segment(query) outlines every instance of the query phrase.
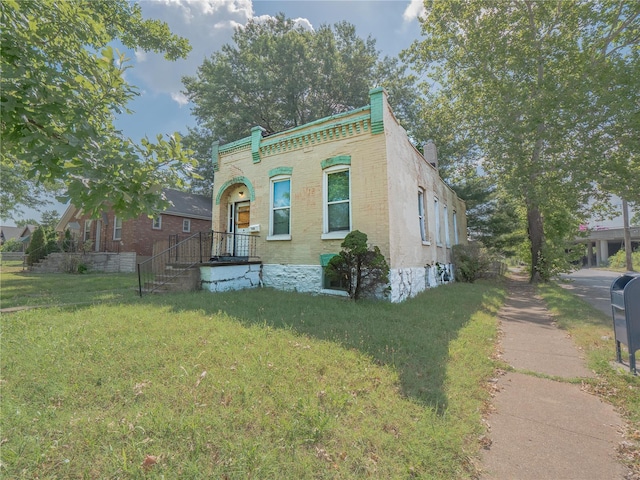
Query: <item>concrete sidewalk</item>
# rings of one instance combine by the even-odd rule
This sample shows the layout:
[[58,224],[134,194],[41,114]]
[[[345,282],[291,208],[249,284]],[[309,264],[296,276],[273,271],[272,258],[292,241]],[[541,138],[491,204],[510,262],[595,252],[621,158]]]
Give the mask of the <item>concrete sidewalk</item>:
[[580,385],[535,377],[532,372],[567,379],[594,376],[585,366],[584,360],[568,334],[556,327],[542,300],[535,296],[535,290],[524,278],[515,276],[509,288],[509,296],[500,314],[502,336],[501,343],[502,359],[517,370],[500,377],[497,382],[498,389],[493,402],[494,409],[487,420],[490,430],[488,436],[490,445],[482,454],[483,480],[520,480],[601,480],[624,479],[629,472],[616,458],[616,448],[622,440],[621,430],[623,423],[612,407],[582,390]]

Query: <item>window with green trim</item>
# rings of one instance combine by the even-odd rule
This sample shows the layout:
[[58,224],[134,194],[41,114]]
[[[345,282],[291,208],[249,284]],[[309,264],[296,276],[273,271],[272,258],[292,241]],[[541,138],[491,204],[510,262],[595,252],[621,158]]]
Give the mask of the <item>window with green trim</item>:
[[277,176],[271,179],[271,202],[270,235],[274,236],[283,235],[290,235],[291,205],[291,181],[290,177]]
[[325,210],[324,219],[325,227],[324,229],[325,233],[347,231],[351,231],[351,213],[350,190],[350,169],[343,166],[339,166],[325,170],[325,186],[324,190],[325,196]]
[[326,267],[323,267],[323,289],[330,290],[334,290],[347,291],[348,289],[346,279],[342,278],[337,279],[333,279],[326,274],[325,271]]
[[320,256],[320,261],[322,269],[322,275],[323,289],[332,290],[340,290],[345,291],[348,289],[347,286],[346,279],[342,278],[335,280],[330,278],[326,273],[326,268],[329,262],[336,254],[324,254]]

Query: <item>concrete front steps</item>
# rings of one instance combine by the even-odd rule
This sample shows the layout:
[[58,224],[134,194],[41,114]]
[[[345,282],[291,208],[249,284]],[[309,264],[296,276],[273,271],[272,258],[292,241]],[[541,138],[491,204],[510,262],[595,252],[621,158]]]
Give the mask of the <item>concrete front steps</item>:
[[162,273],[154,274],[152,280],[144,281],[142,285],[142,294],[156,293],[183,292],[194,291],[200,289],[200,270],[198,265],[187,267],[176,265],[167,265]]

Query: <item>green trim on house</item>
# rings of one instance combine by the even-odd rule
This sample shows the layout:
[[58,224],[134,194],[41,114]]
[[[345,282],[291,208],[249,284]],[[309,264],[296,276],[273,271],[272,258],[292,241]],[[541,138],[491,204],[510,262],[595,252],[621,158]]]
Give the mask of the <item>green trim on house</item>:
[[323,170],[330,167],[337,165],[351,165],[351,155],[341,155],[339,156],[332,157],[321,161],[321,167]]
[[[322,118],[281,132],[279,132],[275,135],[287,134],[287,137],[293,136],[292,134],[301,130],[305,130],[311,127],[323,124],[331,120],[337,120],[362,112],[369,110],[370,106],[368,105],[363,107],[358,108],[345,112],[340,113]],[[267,141],[269,138],[267,136]]]
[[212,143],[211,152],[211,160],[213,167],[215,173],[219,170],[219,141],[215,141]]
[[244,184],[247,188],[249,192],[249,201],[255,201],[255,191],[253,186],[249,179],[243,176],[238,176],[229,180],[222,185],[218,191],[216,198],[215,204],[218,205],[220,204],[221,198],[226,189],[233,185],[238,184]]
[[384,97],[384,90],[381,86],[370,90],[370,105],[316,120],[263,138],[264,128],[256,126],[251,129],[251,136],[220,146],[218,155],[234,153],[247,147],[251,148],[252,159],[254,163],[259,163],[263,157],[303,148],[309,148],[322,143],[342,139],[356,135],[371,133],[378,134],[384,131],[383,113]]
[[260,163],[260,145],[262,138],[262,133],[266,130],[260,126],[256,126],[251,129],[251,146],[252,158],[254,163]]
[[381,86],[373,89],[369,91],[371,110],[371,134],[378,134],[384,132],[383,109],[383,100],[384,90]]
[[338,254],[334,253],[331,253],[327,254],[320,254],[320,264],[322,267],[326,267],[331,259]]
[[219,154],[227,154],[240,149],[250,146],[252,138],[250,137],[246,137],[236,141],[226,144],[219,146]]
[[268,174],[269,178],[280,175],[292,175],[293,169],[293,167],[278,167],[271,169]]
[[[274,135],[263,139],[260,149],[262,156],[266,156],[273,155],[297,149],[311,147],[322,143],[365,133],[370,132],[370,116],[368,112],[367,113],[342,119],[342,121],[328,124],[320,125],[310,130],[306,128],[293,134],[285,135]],[[305,126],[311,125],[318,122],[313,122]]]

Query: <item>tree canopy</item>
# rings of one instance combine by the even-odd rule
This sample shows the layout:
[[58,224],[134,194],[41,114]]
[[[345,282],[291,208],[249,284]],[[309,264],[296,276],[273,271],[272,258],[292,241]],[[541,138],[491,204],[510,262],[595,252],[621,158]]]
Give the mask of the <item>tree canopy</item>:
[[587,198],[602,193],[615,193],[635,201],[640,200],[639,120],[640,88],[639,49],[640,3],[609,0],[598,2],[575,0],[560,2],[527,0],[470,2],[455,0],[428,0],[422,26],[424,39],[412,46],[405,56],[437,86],[430,93],[428,116],[438,125],[429,132],[440,147],[447,142],[454,147],[441,149],[454,163],[472,159],[479,163],[501,190],[521,205],[526,222],[530,247],[532,281],[547,278],[559,266],[556,261],[565,248],[563,241],[575,234]]
[[107,201],[120,215],[133,216],[161,205],[161,188],[177,169],[189,164],[178,135],[165,139],[160,136],[155,144],[144,139],[139,145],[124,137],[113,125],[115,114],[127,112],[126,103],[138,93],[125,79],[126,58],[113,50],[110,42],[118,40],[127,47],[163,53],[169,61],[185,56],[190,49],[187,40],[173,35],[164,22],[143,19],[139,6],[124,0],[70,0],[62,2],[51,0],[3,0],[0,4],[1,22],[1,132],[2,136],[0,214],[6,216],[20,205],[33,205],[39,189],[62,187],[65,197],[88,212],[97,213]]
[[380,60],[373,38],[363,39],[357,36],[353,25],[342,21],[333,27],[324,25],[315,30],[308,30],[281,14],[266,21],[250,20],[246,26],[237,28],[233,37],[233,44],[227,44],[204,61],[195,77],[184,77],[185,92],[194,105],[193,114],[197,118],[200,130],[194,133],[207,135],[212,139],[228,142],[247,136],[252,127],[261,126],[268,133],[282,131],[324,117],[366,105],[369,91],[375,85],[386,86],[399,116],[418,118],[412,77],[405,74],[405,67],[398,62],[388,58]]

